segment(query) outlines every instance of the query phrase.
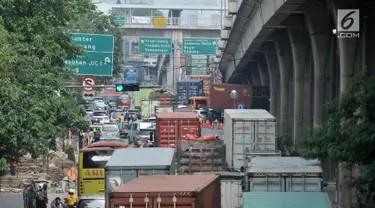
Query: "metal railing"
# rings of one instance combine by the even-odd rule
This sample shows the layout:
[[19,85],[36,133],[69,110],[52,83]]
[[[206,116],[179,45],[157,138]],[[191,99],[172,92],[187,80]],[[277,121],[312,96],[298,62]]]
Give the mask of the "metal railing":
[[181,29],[221,29],[221,24],[220,17],[214,16],[211,18],[206,17],[204,18],[200,18],[192,17],[188,18],[184,17],[174,17],[170,18],[164,17],[142,17],[129,16],[125,17],[126,23],[119,27],[128,28],[165,28],[174,29],[172,28]]

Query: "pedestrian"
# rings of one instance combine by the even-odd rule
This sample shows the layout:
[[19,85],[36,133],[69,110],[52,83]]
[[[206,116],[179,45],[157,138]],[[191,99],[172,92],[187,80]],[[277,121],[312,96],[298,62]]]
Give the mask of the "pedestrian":
[[66,192],[68,183],[69,180],[67,176],[65,176],[61,182],[62,184],[62,189],[64,193]]
[[47,192],[47,184],[43,184],[42,188],[37,191],[36,206],[36,208],[47,208],[48,199]]
[[12,162],[10,164],[10,172],[12,176],[15,176],[16,174],[16,167],[17,163],[16,163],[15,159],[12,159]]
[[100,141],[101,133],[101,132],[100,128],[96,128],[96,130],[94,136],[94,141],[96,142]]
[[56,197],[51,203],[51,208],[64,208],[64,206],[62,202],[60,197]]
[[68,195],[65,199],[65,200],[67,207],[68,208],[73,208],[77,205],[78,201],[78,197],[75,193],[75,190],[71,189],[69,189],[68,194]]
[[79,149],[82,149],[83,148],[84,138],[85,132],[84,134],[83,130],[80,130],[79,133]]

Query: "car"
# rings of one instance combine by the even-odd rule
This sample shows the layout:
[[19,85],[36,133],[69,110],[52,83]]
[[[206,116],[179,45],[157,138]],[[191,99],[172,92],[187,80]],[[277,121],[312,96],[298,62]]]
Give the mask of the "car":
[[111,124],[103,124],[101,131],[102,131],[102,135],[100,139],[102,140],[113,139],[120,139],[120,133],[119,128],[117,124],[113,124],[109,123]]
[[116,122],[118,118],[119,119],[121,116],[125,116],[125,114],[126,113],[122,112],[116,111],[118,112],[112,112],[110,118],[110,122]]
[[141,116],[139,110],[137,109],[128,109],[127,112],[129,115],[135,115],[136,118],[141,119],[140,116]]
[[89,196],[84,196],[80,197],[77,204],[77,208],[95,207],[96,208],[105,208],[105,196],[103,195],[87,195]]
[[110,122],[109,117],[106,111],[94,111],[92,117],[92,123],[94,124],[99,123],[103,124],[104,123],[108,123]]

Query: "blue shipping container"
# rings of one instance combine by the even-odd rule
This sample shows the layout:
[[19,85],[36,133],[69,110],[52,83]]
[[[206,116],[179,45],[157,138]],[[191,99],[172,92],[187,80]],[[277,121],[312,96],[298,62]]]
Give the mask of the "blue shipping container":
[[133,66],[125,66],[124,69],[124,83],[129,84],[134,84],[138,83],[138,69]]
[[204,91],[203,90],[203,80],[182,80],[184,81],[179,81],[177,84],[177,93],[178,99],[177,99],[179,104],[187,105],[188,103],[189,98],[195,96],[203,96]]

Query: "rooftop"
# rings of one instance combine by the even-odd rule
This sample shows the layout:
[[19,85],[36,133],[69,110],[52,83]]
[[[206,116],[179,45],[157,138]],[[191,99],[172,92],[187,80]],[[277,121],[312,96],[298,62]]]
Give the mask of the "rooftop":
[[271,208],[315,208],[330,208],[330,202],[325,192],[244,192],[243,195],[243,208],[261,208],[259,207],[266,208],[264,207]]
[[208,185],[217,178],[220,176],[214,175],[153,175],[151,176],[142,176],[136,179],[135,179],[128,183],[117,188],[112,192],[129,192],[133,193],[154,192],[198,192],[202,189]]
[[175,150],[172,148],[126,148],[122,149],[119,149],[115,151],[111,157],[105,167],[140,167],[140,166],[144,167],[165,166],[169,166],[173,163],[174,153]]

